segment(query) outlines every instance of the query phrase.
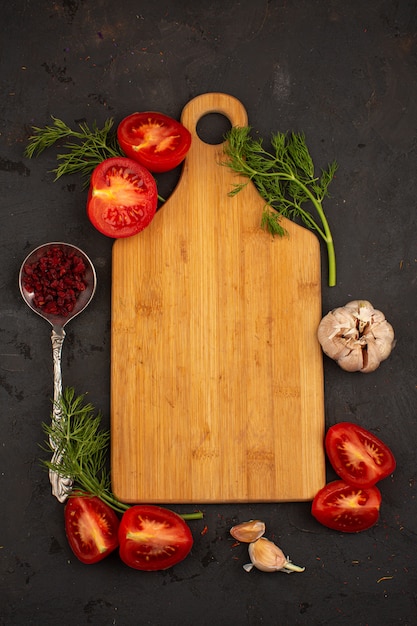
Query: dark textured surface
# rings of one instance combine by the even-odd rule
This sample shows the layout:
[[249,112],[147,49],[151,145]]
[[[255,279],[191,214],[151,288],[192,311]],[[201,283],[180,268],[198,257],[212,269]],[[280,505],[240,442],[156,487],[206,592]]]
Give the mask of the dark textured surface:
[[[417,13],[415,0],[361,1],[324,0],[160,1],[156,2],[85,0],[12,0],[3,6],[0,24],[0,174],[2,215],[0,281],[2,295],[0,312],[1,442],[0,469],[0,623],[5,625],[100,624],[138,625],[214,624],[341,625],[417,624],[416,341],[417,54]],[[63,508],[51,495],[47,475],[40,466],[41,423],[49,419],[52,384],[52,363],[48,325],[27,308],[18,292],[17,277],[21,261],[32,248],[47,241],[64,240],[84,248],[96,265],[100,286],[89,310],[69,324],[63,358],[64,384],[73,386],[103,412],[104,424],[109,421],[109,353],[111,242],[91,228],[85,214],[86,193],[77,177],[53,181],[56,151],[52,149],[32,162],[22,156],[30,124],[45,125],[53,114],[73,126],[78,119],[101,124],[111,115],[118,121],[135,110],[155,109],[177,118],[188,99],[208,91],[223,91],[238,97],[246,107],[251,125],[266,138],[272,130],[303,130],[318,168],[335,158],[340,166],[325,207],[334,233],[338,263],[338,285],[329,290],[323,265],[323,313],[354,298],[366,298],[385,314],[396,330],[397,345],[392,355],[373,375],[347,374],[325,358],[326,425],[347,419],[372,430],[390,445],[399,462],[395,474],[380,484],[383,500],[379,525],[359,535],[344,535],[319,526],[311,516],[309,503],[204,506],[205,521],[191,523],[196,543],[189,558],[165,573],[140,573],[123,566],[116,554],[96,566],[81,565],[69,550],[64,533]],[[307,571],[298,575],[245,573],[241,566],[248,560],[244,546],[235,547],[227,531],[234,523],[255,517],[265,520],[269,537]],[[176,176],[160,180],[162,194],[170,192]]]

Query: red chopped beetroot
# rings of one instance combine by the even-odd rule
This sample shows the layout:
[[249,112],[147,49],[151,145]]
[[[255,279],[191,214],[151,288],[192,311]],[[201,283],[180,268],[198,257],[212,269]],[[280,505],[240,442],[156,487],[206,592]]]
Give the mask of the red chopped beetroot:
[[49,249],[35,262],[26,264],[23,269],[23,286],[30,293],[34,293],[33,304],[45,313],[66,317],[73,311],[79,294],[86,289],[87,285],[85,279],[86,267],[82,258],[74,251],[65,251],[56,245]]

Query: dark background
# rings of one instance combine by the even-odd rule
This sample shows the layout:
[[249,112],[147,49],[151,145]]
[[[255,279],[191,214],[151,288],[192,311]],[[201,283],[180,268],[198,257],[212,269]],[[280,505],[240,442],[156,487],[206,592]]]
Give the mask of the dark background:
[[[3,3],[0,22],[0,84],[1,294],[0,583],[0,622],[5,625],[95,624],[100,625],[220,625],[417,624],[416,385],[416,318],[417,240],[415,214],[417,199],[417,13],[415,0],[229,0],[144,1],[140,0],[22,0]],[[49,325],[31,312],[20,297],[17,280],[21,260],[36,246],[59,239],[79,246],[91,256],[98,272],[98,291],[88,311],[68,325],[63,357],[64,385],[73,386],[103,412],[103,426],[109,425],[109,368],[111,241],[93,229],[85,215],[86,192],[77,176],[53,180],[50,170],[57,165],[55,148],[34,160],[22,156],[31,125],[45,126],[53,115],[75,127],[81,119],[101,126],[108,116],[118,121],[136,110],[155,109],[179,119],[183,106],[196,94],[221,90],[239,98],[247,110],[251,126],[266,139],[272,131],[303,131],[318,169],[335,158],[340,165],[325,206],[334,235],[338,265],[338,285],[330,290],[323,255],[323,313],[358,297],[370,300],[394,326],[398,343],[390,358],[373,374],[349,374],[325,357],[326,426],[346,419],[368,428],[390,445],[399,463],[395,474],[380,484],[383,499],[379,524],[361,534],[349,535],[327,530],[311,518],[310,503],[203,506],[205,520],[191,523],[195,541],[191,555],[173,569],[157,573],[141,573],[125,567],[115,554],[96,566],[83,566],[71,553],[64,534],[63,507],[51,496],[48,478],[38,459],[44,456],[41,423],[49,420],[52,391],[52,362]],[[307,566],[303,574],[244,573],[246,546],[234,547],[228,531],[234,523],[256,517],[266,521],[268,535],[298,564]],[[161,194],[170,194],[176,174],[160,179]]]

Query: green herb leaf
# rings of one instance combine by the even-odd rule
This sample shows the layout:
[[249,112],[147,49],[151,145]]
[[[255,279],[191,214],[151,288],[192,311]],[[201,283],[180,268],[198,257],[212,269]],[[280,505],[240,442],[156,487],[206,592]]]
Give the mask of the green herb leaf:
[[43,429],[48,438],[48,448],[53,450],[53,446],[61,458],[58,462],[48,461],[42,461],[45,466],[62,476],[72,478],[75,489],[80,489],[99,497],[117,511],[122,512],[129,507],[118,501],[111,492],[109,474],[106,467],[110,432],[101,430],[100,426],[102,417],[100,413],[95,414],[94,408],[91,403],[86,403],[84,395],[76,396],[73,388],[66,388],[59,401],[61,416],[59,420],[52,419],[50,424],[42,424]]
[[32,127],[33,133],[29,138],[24,154],[28,159],[38,156],[45,150],[62,140],[69,139],[62,146],[65,151],[57,155],[58,167],[52,170],[55,175],[55,180],[66,174],[80,173],[86,179],[85,187],[88,183],[88,178],[96,166],[104,160],[112,157],[125,156],[118,143],[116,133],[113,129],[114,122],[112,118],[107,119],[100,130],[95,122],[90,129],[86,122],[79,123],[79,131],[72,129],[60,119],[52,116],[53,124],[42,127]]
[[[273,235],[281,236],[287,233],[279,221],[281,216],[294,221],[299,221],[308,228],[316,232],[324,241],[327,247],[329,272],[328,279],[329,286],[336,285],[336,263],[334,247],[331,231],[322,204],[323,200],[328,194],[328,189],[337,169],[336,161],[330,164],[319,177],[315,176],[314,164],[303,133],[276,133],[271,136],[272,153],[264,149],[262,138],[252,139],[250,127],[233,127],[225,136],[224,152],[227,158],[221,164],[252,181],[266,204],[260,225]],[[246,183],[236,183],[228,195],[235,195],[244,187]],[[308,205],[313,207],[315,214],[309,210]]]
[[288,233],[283,227],[280,222],[278,213],[272,211],[267,207],[265,207],[262,216],[261,223],[261,227],[267,230],[273,235],[283,236]]

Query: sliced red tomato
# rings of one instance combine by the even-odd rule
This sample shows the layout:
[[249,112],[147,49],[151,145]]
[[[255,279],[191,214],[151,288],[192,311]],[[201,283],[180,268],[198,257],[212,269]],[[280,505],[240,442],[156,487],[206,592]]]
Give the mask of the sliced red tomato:
[[95,563],[103,559],[118,547],[118,535],[119,519],[113,510],[99,498],[85,494],[70,496],[65,507],[65,529],[69,544],[76,557],[84,563],[89,564]]
[[114,238],[122,238],[135,235],[149,225],[155,215],[158,199],[158,194],[155,180],[151,173],[136,161],[125,157],[113,157],[105,160],[94,169],[91,178],[87,206],[87,214],[93,225],[104,235]]
[[159,112],[143,112],[132,114],[122,120],[117,129],[117,137],[120,146],[127,156],[136,160],[152,172],[157,173],[165,172],[175,168],[183,161],[191,145],[191,134],[181,123]]
[[377,487],[362,488],[351,486],[341,479],[329,483],[316,494],[312,504],[312,514],[321,524],[335,530],[352,533],[363,531],[374,525],[378,520],[381,501],[381,495]]
[[329,428],[326,435],[325,442],[326,451],[331,464],[338,475],[349,484],[360,487],[370,487],[393,472],[396,466],[396,462],[392,452],[385,444],[374,435],[358,425],[347,422],[341,422]]
[[119,529],[120,557],[124,563],[135,569],[148,571],[165,570],[183,560],[189,553],[193,544],[192,534],[187,524],[181,517],[171,510],[153,505],[136,505],[129,508],[123,515]]

